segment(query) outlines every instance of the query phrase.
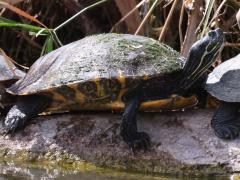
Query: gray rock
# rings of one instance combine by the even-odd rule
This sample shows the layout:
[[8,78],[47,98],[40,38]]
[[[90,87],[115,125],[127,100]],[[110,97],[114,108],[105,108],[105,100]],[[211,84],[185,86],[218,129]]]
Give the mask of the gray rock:
[[85,113],[63,114],[47,116],[40,116],[32,121],[30,125],[21,132],[12,137],[8,137],[0,136],[0,159],[5,161],[20,162],[48,163],[65,166],[77,168],[82,162],[89,162],[96,165],[124,170],[132,170],[141,172],[162,173],[214,174],[216,173],[221,174],[228,172],[240,171],[240,139],[232,141],[224,141],[217,138],[210,126],[210,121],[213,111],[211,110],[196,110],[185,112],[157,113],[139,113],[139,129],[149,133],[152,140],[152,148],[146,152],[139,151],[135,155],[122,140],[119,134],[119,126],[121,122],[121,115],[119,114],[93,112]]

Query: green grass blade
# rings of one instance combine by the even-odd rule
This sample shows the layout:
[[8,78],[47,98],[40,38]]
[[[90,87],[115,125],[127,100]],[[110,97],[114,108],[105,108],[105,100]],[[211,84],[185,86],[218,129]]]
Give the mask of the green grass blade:
[[15,28],[21,29],[31,32],[36,33],[43,29],[45,29],[42,32],[42,34],[49,34],[49,31],[47,29],[40,27],[32,25],[21,23],[11,20],[1,17],[0,18],[0,27],[4,27]]
[[53,36],[50,35],[50,37],[49,35],[45,41],[44,45],[42,49],[41,56],[42,56],[54,50],[54,41]]

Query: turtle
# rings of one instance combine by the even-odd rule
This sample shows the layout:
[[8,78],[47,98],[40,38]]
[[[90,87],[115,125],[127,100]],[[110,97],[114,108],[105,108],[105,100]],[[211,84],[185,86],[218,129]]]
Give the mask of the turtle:
[[239,136],[240,128],[240,123],[237,119],[238,115],[238,111],[240,107],[240,91],[239,93],[240,86],[239,82],[240,76],[240,53],[238,55],[222,63],[213,70],[208,76],[205,87],[208,93],[215,97],[219,100],[219,105],[213,116],[211,121],[211,125],[217,137],[222,139],[231,140],[236,138]]
[[121,103],[124,105],[120,130],[120,134],[125,142],[132,148],[148,148],[151,143],[150,137],[147,133],[138,131],[137,126],[137,113],[143,104],[163,99],[168,98],[173,94],[178,94],[184,96],[191,92],[191,88],[199,86],[198,81],[215,60],[221,49],[224,39],[224,35],[222,30],[218,28],[207,33],[207,35],[193,44],[186,59],[170,47],[154,39],[137,35],[110,33],[89,36],[59,48],[39,58],[30,68],[25,77],[20,80],[7,89],[8,93],[18,96],[18,102],[11,108],[3,122],[3,126],[5,133],[10,134],[25,127],[31,119],[41,112],[47,111],[52,112],[82,110],[95,110],[118,109]]
[[24,77],[26,73],[16,67],[13,62],[11,58],[7,56],[5,52],[1,49],[0,50],[0,106],[3,108],[7,107],[10,104],[14,102],[12,98],[6,93],[5,88],[9,86],[11,84]]

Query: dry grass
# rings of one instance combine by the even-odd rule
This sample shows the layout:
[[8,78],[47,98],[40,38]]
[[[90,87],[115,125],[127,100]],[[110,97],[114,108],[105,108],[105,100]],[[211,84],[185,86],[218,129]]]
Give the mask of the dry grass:
[[[122,33],[126,33],[139,34],[157,39],[168,44],[181,52],[183,56],[187,56],[189,49],[193,43],[211,29],[219,27],[223,29],[226,35],[226,41],[224,50],[222,55],[223,59],[227,59],[239,53],[240,43],[240,33],[236,16],[240,6],[239,1],[235,0],[224,1],[218,0],[170,0],[166,1],[162,0],[108,0],[108,2],[88,10],[79,16],[72,22],[67,24],[58,31],[58,37],[63,44],[82,38],[87,35],[92,34],[112,31]],[[92,0],[80,0],[76,1],[72,0],[51,0],[47,1],[35,0],[18,0],[11,1],[9,0],[5,2],[12,2],[17,7],[47,26],[47,28],[52,29],[56,27],[84,8],[96,2]],[[57,46],[51,41],[46,42],[46,36],[29,35],[29,31],[21,28],[8,28],[0,27],[0,33],[1,37],[0,46],[12,57],[21,64],[29,66],[40,56],[44,44],[48,46],[49,50]],[[39,25],[39,23],[35,24],[33,19],[21,16],[6,8],[2,7],[0,16],[25,24]]]

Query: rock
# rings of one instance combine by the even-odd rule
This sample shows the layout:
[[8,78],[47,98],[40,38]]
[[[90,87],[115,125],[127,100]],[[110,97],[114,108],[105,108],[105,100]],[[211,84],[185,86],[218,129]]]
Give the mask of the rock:
[[139,113],[139,130],[144,130],[150,134],[152,141],[152,147],[148,152],[139,151],[134,154],[122,140],[119,134],[119,126],[121,122],[121,114],[116,114],[99,112],[95,112],[51,115],[49,116],[40,116],[32,121],[24,130],[12,137],[8,136],[0,136],[0,159],[6,161],[26,163],[33,162],[39,162],[45,165],[49,163],[76,168],[83,162],[88,162],[98,166],[120,169],[122,170],[157,173],[180,173],[204,175],[209,174],[223,174],[229,172],[240,171],[240,139],[232,141],[224,141],[217,138],[210,126],[210,122],[213,112],[212,110],[194,110],[185,112],[157,113]]

